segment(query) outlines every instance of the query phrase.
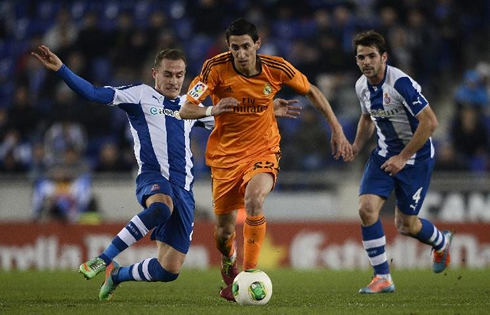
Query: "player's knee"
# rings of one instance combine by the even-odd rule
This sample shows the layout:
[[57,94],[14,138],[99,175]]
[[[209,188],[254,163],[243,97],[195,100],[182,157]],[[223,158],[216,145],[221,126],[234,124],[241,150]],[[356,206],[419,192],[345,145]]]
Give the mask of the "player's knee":
[[263,200],[265,199],[260,198],[256,198],[250,197],[245,199],[245,208],[247,215],[252,216],[256,216],[261,214],[262,212]]
[[376,222],[377,220],[377,212],[372,208],[368,206],[370,205],[361,205],[359,209],[359,215],[361,219],[361,220],[365,225],[369,225]]
[[172,210],[166,203],[160,202],[155,202],[151,204],[152,210],[152,216],[155,218],[165,218],[171,215],[172,214]]
[[231,224],[227,224],[229,225],[220,226],[216,227],[215,232],[215,237],[217,242],[220,243],[226,243],[229,239],[233,237],[235,232],[235,225]]

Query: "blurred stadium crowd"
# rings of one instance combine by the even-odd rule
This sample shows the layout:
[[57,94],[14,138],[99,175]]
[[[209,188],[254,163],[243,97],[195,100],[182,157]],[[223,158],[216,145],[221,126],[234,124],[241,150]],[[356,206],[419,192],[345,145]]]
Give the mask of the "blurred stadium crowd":
[[[360,74],[355,63],[351,40],[356,32],[372,28],[385,35],[389,45],[389,63],[404,70],[422,85],[424,94],[447,127],[437,134],[437,168],[444,170],[490,171],[490,100],[490,2],[483,0],[466,1],[448,0],[307,0],[301,1],[255,0],[133,0],[104,1],[4,0],[0,2],[0,174],[27,174],[34,179],[47,174],[52,177],[71,177],[88,172],[132,172],[135,164],[124,111],[84,101],[69,90],[58,77],[46,71],[29,53],[42,43],[48,45],[76,73],[96,85],[120,85],[142,82],[152,85],[151,70],[154,56],[159,50],[170,47],[183,49],[188,57],[187,80],[182,93],[192,78],[198,73],[205,59],[226,50],[224,32],[228,24],[239,16],[255,22],[264,41],[260,53],[282,56],[304,73],[325,93],[344,127],[349,138],[353,140],[360,111],[353,86]],[[331,158],[328,127],[303,98],[299,100],[306,106],[300,119],[279,121],[283,138],[282,170],[314,171],[323,169],[349,167]],[[209,175],[202,156],[207,138],[207,132],[195,132],[194,145],[197,178]],[[297,97],[292,91],[285,90],[281,97]],[[68,168],[71,174],[63,173]]]

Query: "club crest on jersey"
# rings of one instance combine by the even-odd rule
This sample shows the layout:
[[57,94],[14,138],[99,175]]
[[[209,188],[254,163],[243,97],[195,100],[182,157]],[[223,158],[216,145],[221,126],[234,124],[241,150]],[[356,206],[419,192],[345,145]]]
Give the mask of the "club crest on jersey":
[[268,83],[265,83],[263,91],[264,95],[270,95],[272,92],[272,88],[271,84],[267,82]]
[[188,95],[197,101],[204,93],[207,89],[208,88],[207,85],[206,85],[200,81],[188,92]]
[[383,100],[385,105],[389,105],[391,103],[391,99],[388,94],[389,93],[385,93]]
[[160,190],[160,186],[158,184],[153,184],[155,185],[152,185],[151,189],[152,193],[154,191]]

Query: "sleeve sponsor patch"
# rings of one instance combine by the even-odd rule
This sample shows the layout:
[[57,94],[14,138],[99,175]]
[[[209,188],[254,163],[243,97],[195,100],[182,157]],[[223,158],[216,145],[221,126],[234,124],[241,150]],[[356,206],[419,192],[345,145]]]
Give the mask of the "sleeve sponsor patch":
[[187,94],[191,97],[196,101],[200,100],[199,99],[205,92],[208,88],[208,86],[200,81],[199,81],[191,88]]

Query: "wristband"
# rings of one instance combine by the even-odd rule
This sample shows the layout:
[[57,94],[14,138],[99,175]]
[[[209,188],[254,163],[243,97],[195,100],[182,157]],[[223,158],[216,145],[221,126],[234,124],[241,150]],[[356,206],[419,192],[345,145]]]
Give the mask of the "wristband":
[[206,110],[205,114],[207,117],[212,116],[212,106],[208,106]]

